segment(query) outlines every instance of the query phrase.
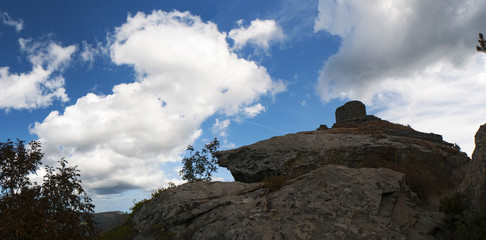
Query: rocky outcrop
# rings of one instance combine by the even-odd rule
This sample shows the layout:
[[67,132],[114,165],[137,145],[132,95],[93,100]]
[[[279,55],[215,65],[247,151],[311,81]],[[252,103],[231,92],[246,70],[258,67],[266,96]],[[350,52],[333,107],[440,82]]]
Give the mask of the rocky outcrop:
[[319,131],[323,131],[329,129],[325,124],[321,124],[317,130]]
[[335,113],[336,123],[337,124],[338,124],[351,121],[358,122],[364,122],[368,121],[381,120],[375,116],[371,115],[366,115],[366,110],[365,106],[362,102],[358,101],[349,101],[342,106],[336,109]]
[[388,135],[396,136],[400,136],[410,138],[419,139],[437,143],[444,143],[450,145],[448,146],[452,146],[453,145],[443,142],[443,138],[441,135],[432,133],[426,133],[415,131],[403,131],[391,129],[388,129],[384,132]]
[[464,166],[469,160],[466,154],[453,147],[453,145],[442,141],[431,141],[426,133],[420,133],[408,127],[381,120],[339,123],[331,129],[315,131],[302,132],[273,138],[235,149],[224,151],[218,153],[219,160],[218,164],[229,169],[236,181],[251,183],[262,181],[267,175],[284,175],[290,178],[295,178],[326,164],[339,164],[351,167],[386,167],[410,174],[407,181],[421,197],[437,196],[445,192],[454,191],[463,179],[465,174]]
[[365,117],[366,115],[366,110],[365,106],[362,102],[358,101],[350,101],[348,102],[342,106],[336,109],[335,113],[336,123],[352,120],[361,119]]
[[142,206],[131,221],[138,232],[137,239],[346,239],[450,239],[443,225],[444,216],[436,211],[440,198],[461,188],[470,200],[478,203],[486,196],[486,124],[482,126],[476,135],[476,147],[472,161],[454,145],[443,141],[440,135],[415,131],[410,127],[388,122],[363,112],[359,102],[354,102],[335,112],[338,119],[331,129],[322,124],[316,131],[301,132],[273,138],[236,149],[218,152],[218,164],[230,170],[237,182],[195,182],[168,189]]
[[460,190],[465,196],[467,201],[475,208],[478,208],[482,205],[486,205],[486,124],[481,125],[475,136],[475,143],[476,147],[472,155],[472,159],[467,169],[467,173],[465,178],[461,185]]
[[185,184],[165,191],[140,209],[134,217],[134,224],[139,233],[135,239],[349,239],[439,239],[446,234],[442,225],[442,214],[435,212],[426,212],[417,207],[414,201],[415,196],[404,183],[404,174],[388,169],[372,169],[368,168],[354,169],[337,165],[326,165],[288,181],[279,190],[271,191],[265,187],[265,183],[219,182],[198,182]]

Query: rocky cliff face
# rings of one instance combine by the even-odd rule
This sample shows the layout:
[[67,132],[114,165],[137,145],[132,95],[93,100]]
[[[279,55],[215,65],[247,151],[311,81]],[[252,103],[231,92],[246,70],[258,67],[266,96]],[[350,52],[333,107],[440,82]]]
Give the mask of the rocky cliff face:
[[[476,137],[477,147],[472,161],[455,146],[443,141],[441,135],[417,132],[409,127],[391,123],[362,112],[358,103],[347,104],[359,110],[340,108],[344,115],[331,129],[321,125],[318,130],[276,137],[247,146],[219,153],[219,165],[229,168],[237,182],[195,182],[168,189],[142,207],[133,218],[134,226],[139,233],[135,239],[445,239],[449,239],[443,224],[443,215],[437,211],[437,199],[458,189],[459,184],[471,199],[484,199],[485,189],[486,127],[482,126]],[[468,168],[467,178],[462,182]]]
[[414,195],[404,183],[404,174],[388,169],[352,168],[336,165],[327,165],[288,181],[279,190],[271,191],[263,183],[219,182],[201,182],[186,184],[163,192],[160,196],[144,206],[135,216],[134,221],[141,234],[135,239],[162,239],[167,236],[176,239],[328,239],[419,239],[440,238],[446,234],[441,223],[443,216],[436,212],[426,212],[417,207],[414,201]]
[[478,208],[482,205],[486,205],[486,123],[480,127],[475,136],[475,144],[476,146],[472,156],[472,160],[467,169],[467,173],[465,178],[460,187],[460,191],[464,194],[467,200],[474,208]]
[[369,115],[365,118],[336,123],[331,129],[303,132],[276,137],[232,150],[218,152],[219,159],[218,164],[229,169],[236,181],[251,183],[262,181],[267,175],[284,175],[289,178],[295,178],[327,164],[338,164],[350,167],[387,167],[407,174],[407,181],[422,199],[437,196],[447,192],[454,191],[461,182],[465,174],[465,165],[469,160],[466,154],[460,151],[451,144],[443,141],[441,135],[418,132],[409,127],[391,123]]

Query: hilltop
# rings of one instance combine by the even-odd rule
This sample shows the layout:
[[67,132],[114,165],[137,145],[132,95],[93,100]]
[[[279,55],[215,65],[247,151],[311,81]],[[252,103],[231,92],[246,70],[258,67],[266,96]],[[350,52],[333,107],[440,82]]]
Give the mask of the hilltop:
[[440,199],[447,197],[458,191],[464,194],[466,201],[473,206],[479,206],[485,195],[486,181],[483,173],[486,169],[486,125],[482,126],[476,135],[476,149],[471,160],[457,145],[445,142],[439,134],[417,132],[410,127],[392,123],[366,113],[365,105],[357,101],[351,101],[336,110],[336,123],[330,128],[322,124],[315,130],[275,137],[246,146],[218,153],[218,164],[229,169],[234,177],[236,182],[194,182],[167,189],[143,205],[132,217],[135,239],[450,239],[450,233],[446,225],[444,214],[438,211]]

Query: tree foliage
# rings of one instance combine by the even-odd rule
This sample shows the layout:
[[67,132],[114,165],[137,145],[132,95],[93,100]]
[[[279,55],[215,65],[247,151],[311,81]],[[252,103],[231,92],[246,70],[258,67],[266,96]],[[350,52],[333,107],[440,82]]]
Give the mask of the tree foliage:
[[465,211],[460,219],[458,220],[455,235],[455,239],[462,240],[482,240],[486,239],[486,206],[482,206],[481,208],[473,210]]
[[466,202],[463,195],[459,193],[456,193],[450,197],[441,199],[440,203],[439,210],[445,214],[445,221],[449,229],[452,233],[454,239],[463,240],[479,240],[486,239],[486,204],[478,208],[470,208]]
[[76,167],[67,167],[67,161],[63,159],[59,160],[60,167],[54,168],[47,166],[42,185],[30,182],[29,175],[35,173],[41,164],[41,160],[44,155],[41,152],[41,143],[34,141],[30,142],[27,148],[23,141],[18,140],[16,144],[9,140],[4,143],[0,143],[0,239],[94,239],[98,236],[94,220],[94,206],[82,187],[79,172]]
[[200,181],[210,181],[213,172],[217,172],[217,158],[214,156],[220,144],[216,137],[209,144],[205,144],[204,148],[200,151],[199,150],[195,151],[194,147],[190,145],[188,146],[187,151],[189,151],[189,156],[184,157],[182,161],[183,165],[183,169],[179,173],[182,177],[183,180],[188,180],[189,182]]
[[461,219],[463,214],[467,209],[467,208],[463,201],[463,195],[457,192],[452,195],[452,196],[445,198],[441,199],[440,202],[439,211],[444,213],[445,215],[445,222],[450,230],[455,231],[456,229],[457,222]]
[[481,52],[486,53],[486,39],[485,41],[484,37],[482,33],[479,33],[479,37],[478,42],[479,42],[479,46],[476,46],[476,50],[479,52]]

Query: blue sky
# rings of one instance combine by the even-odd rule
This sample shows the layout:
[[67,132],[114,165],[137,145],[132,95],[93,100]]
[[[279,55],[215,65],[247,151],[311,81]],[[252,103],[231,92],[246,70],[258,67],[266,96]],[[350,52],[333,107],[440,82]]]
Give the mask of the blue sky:
[[[426,1],[291,0],[271,1],[3,1],[0,6],[0,141],[8,139],[41,140],[46,156],[43,163],[52,165],[63,156],[82,171],[83,185],[93,199],[98,211],[120,210],[127,211],[134,199],[141,200],[155,188],[167,186],[168,182],[183,183],[177,173],[181,167],[180,160],[188,143],[200,147],[214,137],[219,137],[223,149],[234,148],[279,135],[316,129],[320,124],[333,125],[335,108],[352,99],[362,100],[367,106],[369,113],[394,122],[409,124],[417,130],[442,134],[447,142],[458,143],[469,155],[474,148],[473,137],[478,127],[486,121],[486,55],[475,52],[477,34],[484,31],[486,5],[485,1],[442,0]],[[215,180],[232,181],[231,173],[221,168]]]

